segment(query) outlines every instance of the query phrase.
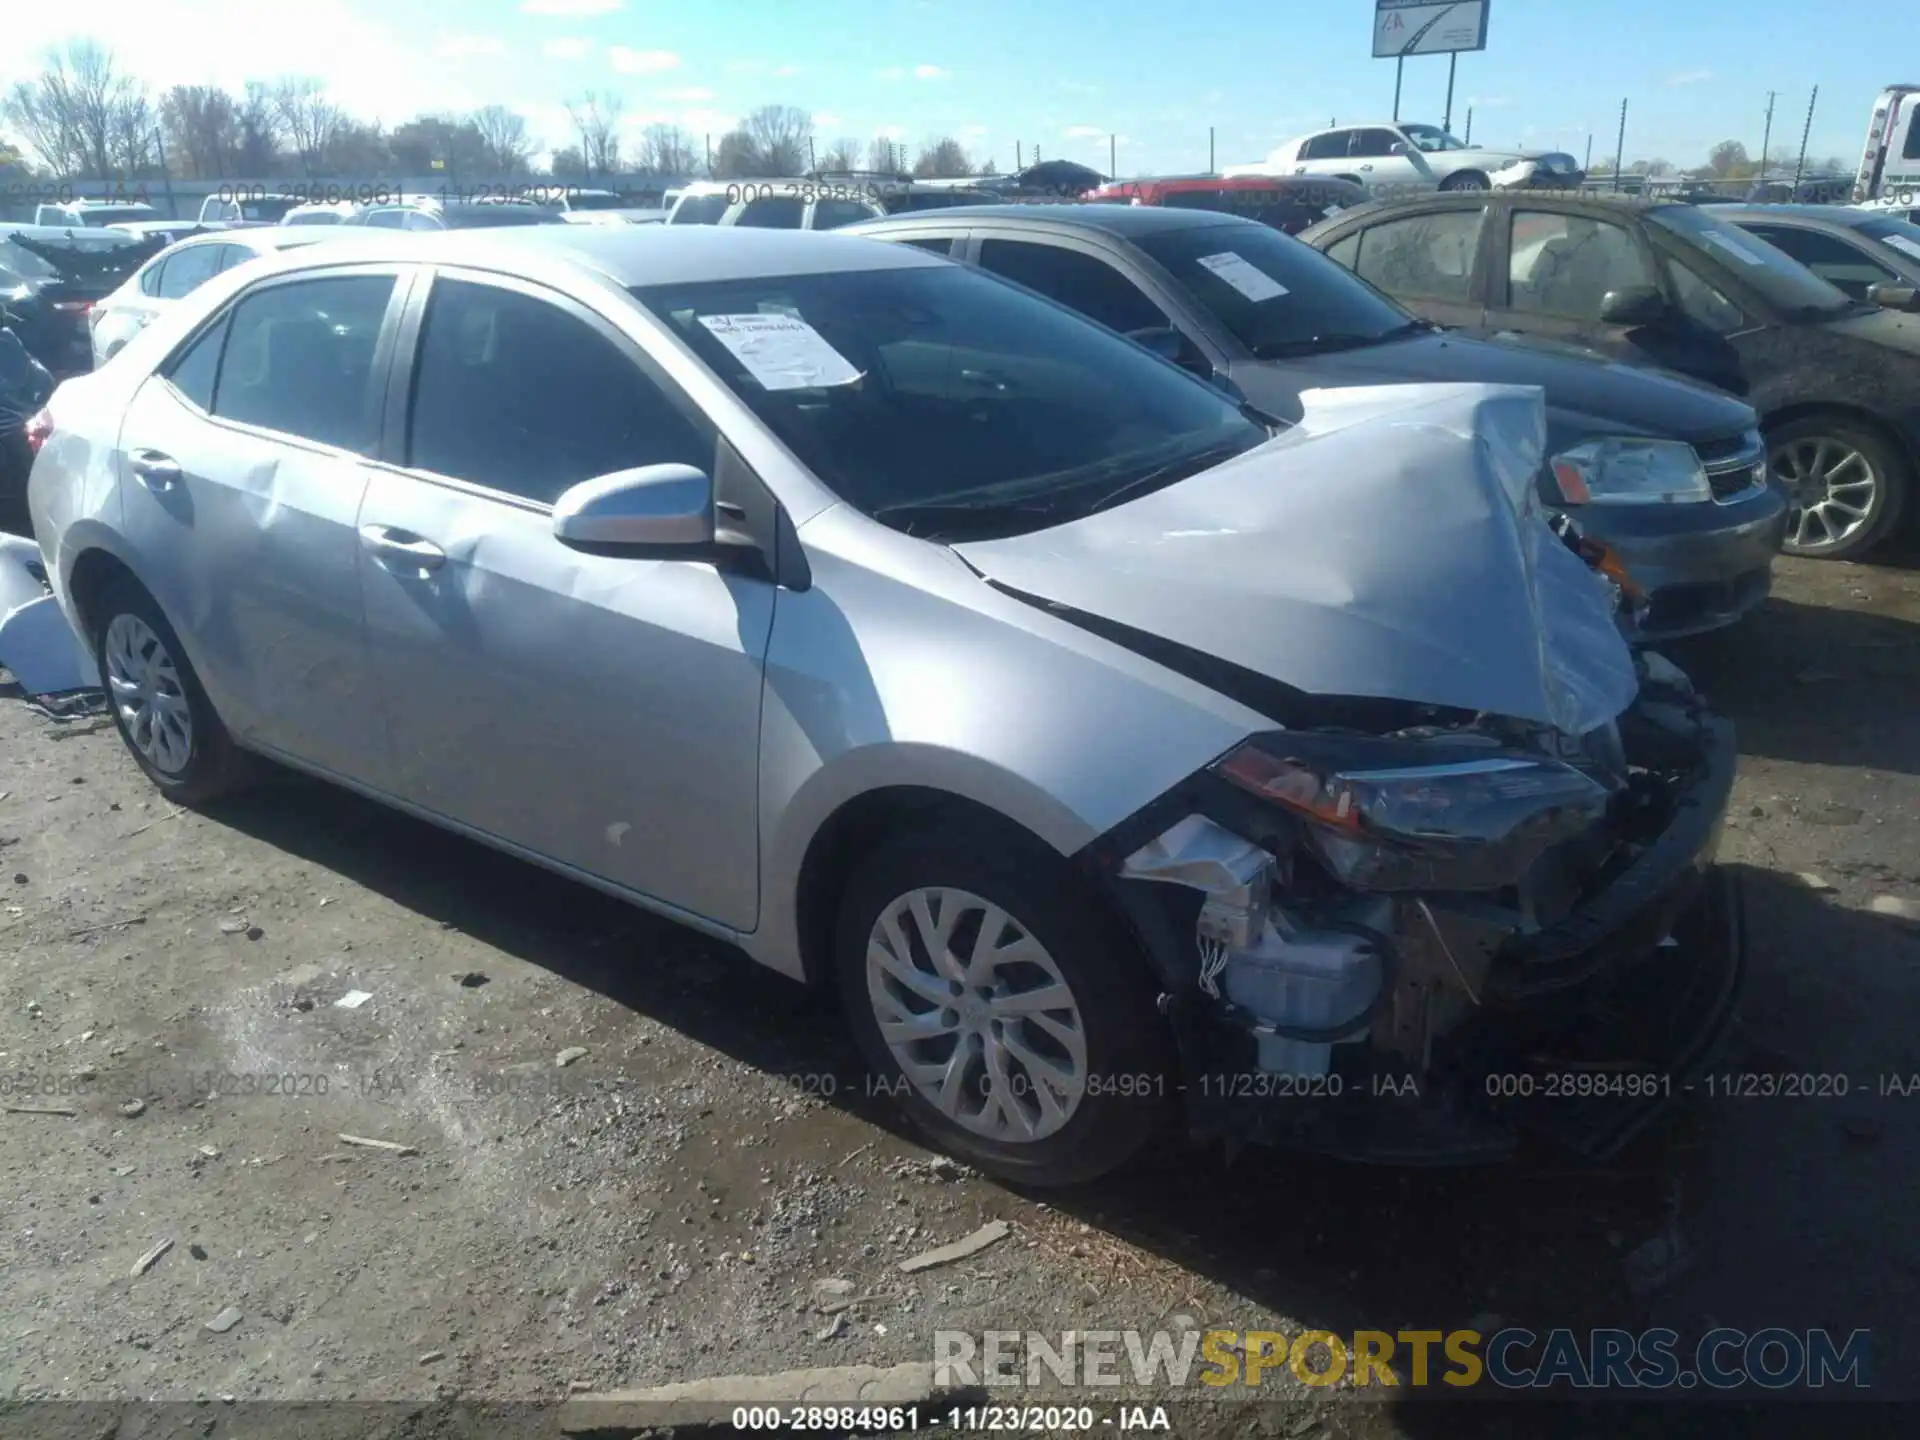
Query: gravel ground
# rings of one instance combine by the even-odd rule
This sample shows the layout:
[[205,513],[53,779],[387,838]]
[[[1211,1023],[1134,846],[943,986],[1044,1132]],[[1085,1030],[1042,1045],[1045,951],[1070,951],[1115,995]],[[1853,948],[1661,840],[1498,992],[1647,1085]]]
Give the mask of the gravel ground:
[[[1920,572],[1911,560],[1878,567],[1781,562],[1776,598],[1739,630],[1673,651],[1740,725],[1744,762],[1723,857],[1742,872],[1752,933],[1750,983],[1732,1066],[1849,1076],[1840,1099],[1692,1099],[1620,1164],[1595,1171],[1542,1155],[1479,1171],[1392,1173],[1275,1154],[1164,1153],[1128,1177],[1041,1203],[935,1157],[890,1127],[829,1010],[726,948],[344,793],[289,776],[208,813],[175,812],[148,789],[104,720],[59,727],[16,703],[0,705],[0,1068],[22,1100],[76,1111],[0,1115],[0,1399],[210,1401],[356,1399],[550,1400],[594,1389],[806,1366],[927,1360],[934,1328],[1109,1329],[1189,1324],[1247,1330],[1451,1328],[1467,1324],[1872,1328],[1878,1393],[1913,1393],[1920,1100],[1878,1095],[1878,1076],[1919,1076],[1920,927],[1872,908],[1889,897],[1920,903]],[[1299,1389],[1245,1421],[1273,1434],[1424,1435],[1449,1428],[1449,1406],[1359,1404]],[[1692,1263],[1650,1294],[1628,1288],[1625,1255],[1676,1222]],[[1010,1237],[959,1263],[906,1276],[898,1262],[1000,1218]]]

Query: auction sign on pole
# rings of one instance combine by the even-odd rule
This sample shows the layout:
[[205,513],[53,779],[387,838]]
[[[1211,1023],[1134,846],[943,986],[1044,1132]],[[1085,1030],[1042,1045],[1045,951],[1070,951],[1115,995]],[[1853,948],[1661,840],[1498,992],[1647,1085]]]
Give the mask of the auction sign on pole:
[[1487,41],[1490,0],[1465,0],[1461,3],[1438,3],[1434,0],[1376,0],[1373,57],[1402,59],[1409,56],[1485,50]]

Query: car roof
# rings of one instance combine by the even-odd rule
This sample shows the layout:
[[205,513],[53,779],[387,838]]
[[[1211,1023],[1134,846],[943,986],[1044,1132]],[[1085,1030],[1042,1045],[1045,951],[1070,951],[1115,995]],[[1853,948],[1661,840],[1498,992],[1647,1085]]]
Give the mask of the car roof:
[[1353,220],[1404,211],[1471,208],[1492,205],[1518,206],[1549,211],[1567,211],[1601,207],[1637,214],[1664,209],[1690,209],[1697,208],[1671,199],[1649,198],[1613,192],[1572,192],[1541,190],[1510,191],[1432,192],[1418,196],[1373,200],[1347,209],[1323,223],[1326,228],[1343,227]]
[[1243,175],[1232,176],[1185,175],[1109,181],[1093,193],[1100,197],[1123,196],[1138,192],[1159,191],[1174,193],[1192,191],[1268,189],[1283,185],[1317,186],[1329,182],[1344,183],[1336,177],[1305,175]]
[[1046,227],[1102,231],[1125,238],[1212,225],[1256,225],[1260,222],[1221,212],[1180,208],[1068,202],[1062,203],[973,205],[918,212],[842,228],[856,234],[886,226],[922,225],[935,226],[958,220],[1005,220]]
[[466,264],[514,273],[535,264],[558,264],[594,273],[621,287],[734,280],[755,277],[940,266],[951,262],[908,247],[859,241],[839,233],[751,227],[554,225],[415,232],[365,229],[350,242],[332,238],[283,257],[274,268],[288,270],[330,265],[339,256],[358,262],[392,260],[414,263]]
[[1848,228],[1855,228],[1882,216],[1841,205],[1781,204],[1743,204],[1715,207],[1715,214],[1733,220],[1760,220],[1779,217],[1816,221]]

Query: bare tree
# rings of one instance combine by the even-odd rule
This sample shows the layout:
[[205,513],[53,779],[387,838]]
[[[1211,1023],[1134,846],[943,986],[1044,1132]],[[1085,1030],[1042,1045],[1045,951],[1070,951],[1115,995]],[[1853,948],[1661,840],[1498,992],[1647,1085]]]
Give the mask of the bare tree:
[[442,115],[422,115],[395,127],[388,138],[388,146],[396,164],[404,175],[424,175],[439,169],[454,177],[464,174],[471,176],[486,170],[489,163],[484,140],[474,120]]
[[723,135],[712,153],[711,176],[715,179],[751,177],[763,173],[760,168],[761,158],[752,138],[745,129],[735,129]]
[[500,175],[517,175],[526,172],[533,147],[524,117],[503,105],[496,104],[486,106],[474,112],[470,119],[481,141],[483,166]]
[[117,71],[112,52],[91,39],[78,39],[52,54],[36,80],[17,83],[0,110],[53,171],[78,178],[106,178],[113,169],[116,110],[121,111],[136,95],[144,100],[144,91],[132,78]]
[[894,173],[904,169],[904,158],[900,152],[900,146],[890,139],[878,136],[869,143],[867,168],[876,172]]
[[236,178],[264,178],[278,171],[281,125],[277,117],[273,91],[261,81],[248,81],[235,117],[237,137],[234,171]]
[[913,168],[913,175],[922,178],[944,178],[969,176],[974,172],[964,149],[957,140],[950,137],[942,137],[923,146]]
[[227,178],[238,148],[238,108],[230,95],[217,87],[180,85],[169,90],[160,101],[160,118],[173,166],[187,178]]
[[661,123],[647,126],[641,137],[637,169],[644,173],[666,177],[680,177],[693,174],[697,163],[691,135],[680,126]]
[[813,128],[811,115],[795,106],[765,105],[747,115],[741,126],[754,152],[757,166],[764,175],[785,176],[802,174],[809,167],[809,145]]
[[309,178],[322,173],[327,165],[331,143],[346,117],[343,111],[328,98],[322,81],[309,77],[288,77],[280,82],[273,94],[274,111],[289,143]]
[[1744,144],[1737,140],[1725,140],[1714,146],[1709,154],[1708,168],[1713,175],[1722,178],[1738,178],[1751,172],[1754,168]]
[[337,129],[330,144],[329,153],[334,170],[342,176],[371,177],[387,173],[392,163],[387,134],[378,124],[347,119]]
[[577,101],[569,102],[566,106],[581,139],[580,147],[586,178],[591,178],[594,172],[609,173],[619,164],[618,123],[624,107],[621,98],[615,93],[589,90]]
[[130,178],[138,177],[157,166],[155,151],[157,117],[144,91],[136,88],[129,88],[116,96],[109,110],[109,154],[114,167]]
[[549,173],[556,179],[574,179],[584,177],[585,167],[581,151],[578,146],[567,146],[555,150],[550,154]]
[[818,157],[818,168],[824,172],[840,172],[859,170],[861,159],[859,141],[843,138],[836,141]]

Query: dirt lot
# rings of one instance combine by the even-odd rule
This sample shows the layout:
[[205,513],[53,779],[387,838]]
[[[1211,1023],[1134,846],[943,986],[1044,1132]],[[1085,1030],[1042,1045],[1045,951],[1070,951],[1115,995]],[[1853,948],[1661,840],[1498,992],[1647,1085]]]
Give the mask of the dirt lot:
[[[16,703],[0,704],[0,1066],[21,1101],[77,1113],[0,1113],[0,1399],[175,1399],[270,1399],[534,1399],[720,1373],[928,1359],[935,1326],[1053,1331],[1177,1325],[1332,1332],[1489,1324],[1873,1329],[1877,1394],[1915,1393],[1919,1100],[1878,1095],[1877,1077],[1920,1075],[1920,927],[1870,909],[1877,896],[1920,900],[1920,567],[1782,563],[1776,599],[1737,632],[1673,651],[1740,725],[1745,759],[1724,857],[1742,871],[1753,945],[1737,1068],[1850,1076],[1845,1098],[1693,1099],[1620,1165],[1599,1172],[1540,1155],[1492,1171],[1392,1173],[1269,1154],[1166,1154],[1125,1180],[1039,1202],[950,1166],[888,1128],[829,1012],[727,949],[345,794],[289,777],[211,813],[175,813],[150,792],[104,720],[60,727]],[[1424,1435],[1445,1429],[1444,1407],[1277,1389],[1254,1423],[1276,1434]],[[1647,1294],[1628,1288],[1625,1255],[1674,1221],[1692,1264]],[[908,1277],[897,1262],[1000,1217],[1013,1234],[975,1257]],[[824,1315],[815,1282],[848,1281],[852,1306]],[[345,1143],[342,1133],[415,1147],[407,1155]],[[137,1277],[136,1261],[163,1240],[173,1245]]]

